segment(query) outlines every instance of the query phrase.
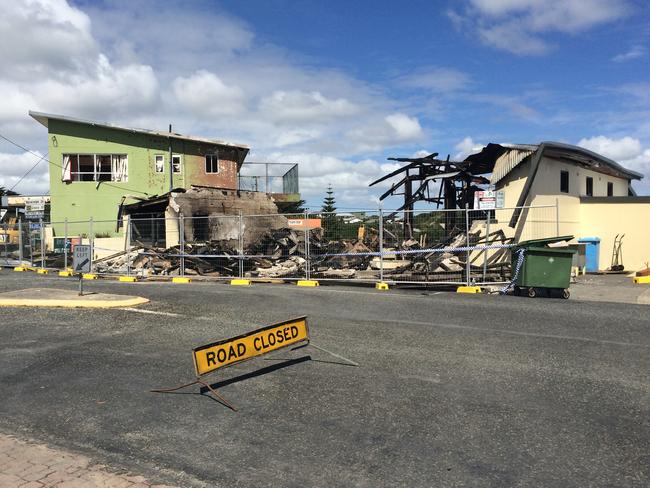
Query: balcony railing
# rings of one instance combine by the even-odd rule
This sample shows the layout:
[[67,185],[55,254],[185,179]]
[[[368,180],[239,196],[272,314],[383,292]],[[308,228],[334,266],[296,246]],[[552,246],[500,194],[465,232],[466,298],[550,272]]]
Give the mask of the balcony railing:
[[240,190],[280,194],[299,194],[298,171],[298,164],[294,163],[275,163],[245,162],[241,167],[238,186]]

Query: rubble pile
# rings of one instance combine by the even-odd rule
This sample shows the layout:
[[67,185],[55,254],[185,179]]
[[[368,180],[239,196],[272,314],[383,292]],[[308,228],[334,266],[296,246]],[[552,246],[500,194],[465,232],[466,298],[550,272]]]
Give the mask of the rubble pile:
[[[424,240],[411,239],[404,241],[394,240],[394,247],[384,247],[385,254],[383,259],[375,255],[379,250],[379,240],[377,234],[370,232],[362,239],[350,239],[330,240],[324,238],[322,228],[309,230],[309,258],[305,253],[305,232],[288,228],[268,230],[255,242],[248,245],[244,242],[243,258],[239,256],[239,243],[237,239],[215,240],[185,244],[184,273],[190,275],[225,277],[239,276],[240,264],[245,277],[256,278],[299,278],[305,276],[307,264],[312,278],[360,279],[377,279],[382,264],[384,279],[423,281],[432,278],[437,274],[466,272],[468,253],[463,248],[476,245],[497,243],[506,244],[510,242],[500,230],[487,235],[479,226],[469,231],[469,242],[465,232],[458,232],[433,246],[426,246]],[[130,266],[131,273],[144,277],[160,275],[181,275],[181,248],[177,246],[166,249],[141,246],[95,261],[96,270],[101,273],[125,273]],[[489,269],[501,274],[510,266],[506,249],[491,251],[487,257],[480,251],[471,251],[470,256],[470,267],[475,270]],[[445,253],[435,250],[446,248]],[[419,250],[423,252],[401,252]]]

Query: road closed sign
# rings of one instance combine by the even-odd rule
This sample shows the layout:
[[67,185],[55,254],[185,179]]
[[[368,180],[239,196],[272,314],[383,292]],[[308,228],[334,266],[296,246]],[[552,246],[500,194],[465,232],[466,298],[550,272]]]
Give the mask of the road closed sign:
[[285,347],[309,341],[309,334],[307,322],[307,317],[299,317],[259,329],[237,337],[197,347],[193,351],[193,357],[197,376],[201,376],[230,365],[272,352]]

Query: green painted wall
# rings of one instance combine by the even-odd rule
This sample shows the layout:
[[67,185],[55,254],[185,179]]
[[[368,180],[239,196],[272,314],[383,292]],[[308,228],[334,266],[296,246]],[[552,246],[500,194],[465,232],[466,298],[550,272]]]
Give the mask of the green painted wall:
[[[67,218],[69,222],[94,220],[93,234],[115,234],[118,208],[123,196],[127,196],[126,204],[137,201],[132,196],[144,198],[169,192],[169,139],[165,137],[58,120],[50,119],[48,123],[48,144],[50,161],[59,166],[50,165],[51,218],[56,235],[63,235],[63,221]],[[180,174],[174,173],[174,188],[188,188],[191,184],[237,189],[237,154],[233,148],[205,143],[172,139],[172,152],[182,156],[182,169]],[[93,181],[62,182],[63,154],[128,154],[128,182],[105,181],[100,183]],[[205,174],[205,154],[219,151],[219,174]],[[89,232],[87,224],[70,224],[68,226],[68,235],[76,235]],[[155,173],[155,155],[164,155],[165,168],[163,173]]]

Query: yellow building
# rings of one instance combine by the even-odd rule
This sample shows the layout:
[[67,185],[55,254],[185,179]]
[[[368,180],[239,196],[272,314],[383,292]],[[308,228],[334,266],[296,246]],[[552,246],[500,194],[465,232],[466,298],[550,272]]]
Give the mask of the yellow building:
[[[495,164],[489,181],[497,192],[502,192],[503,207],[510,208],[529,206],[557,206],[555,218],[557,235],[575,235],[576,239],[588,237],[600,237],[599,267],[602,271],[610,266],[615,236],[625,234],[622,247],[624,268],[631,271],[645,268],[650,260],[650,197],[638,197],[632,187],[632,181],[641,179],[643,175],[625,168],[608,158],[583,148],[556,142],[543,142],[537,145],[488,144],[480,153],[469,156],[466,161],[481,161]],[[525,228],[532,226],[526,210],[510,212],[507,223],[502,221],[497,224],[520,238],[549,237],[536,234]]]

